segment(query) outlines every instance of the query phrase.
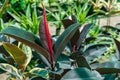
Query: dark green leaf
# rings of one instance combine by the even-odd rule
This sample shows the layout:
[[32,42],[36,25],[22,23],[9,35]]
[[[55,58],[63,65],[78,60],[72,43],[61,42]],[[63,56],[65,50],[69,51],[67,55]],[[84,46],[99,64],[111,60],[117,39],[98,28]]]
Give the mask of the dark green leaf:
[[72,70],[71,70],[64,75],[61,80],[102,80],[102,78],[100,74],[96,71],[92,71],[86,68],[76,68]]
[[40,46],[41,45],[40,40],[40,39],[33,34],[21,29],[14,27],[10,27],[6,28],[3,30],[2,31],[3,34],[7,35],[16,39],[19,41],[24,42],[22,43],[26,44],[37,51],[41,54],[47,59],[49,60],[49,54],[45,49]]
[[3,55],[1,53],[0,55],[0,63],[5,63],[6,61]]
[[83,25],[83,28],[81,32],[80,31],[80,36],[77,42],[77,48],[79,49],[80,46],[82,42],[85,38],[88,32],[92,26],[93,24],[92,23],[90,24]]
[[66,69],[71,69],[71,64],[72,62],[68,56],[64,54],[61,54],[59,58],[58,57],[58,62],[57,63],[59,64],[59,68]]
[[117,68],[97,68],[96,71],[97,71],[101,74],[111,74],[116,73],[120,73],[120,67],[119,69]]
[[3,45],[0,45],[0,53],[6,56],[9,56],[9,53],[4,49]]
[[109,62],[100,63],[96,63],[91,65],[92,68],[97,70],[99,73],[104,74],[118,73],[120,73],[120,62],[118,61],[107,61]]
[[[76,16],[72,16],[71,15],[72,19],[73,20],[67,19],[62,20],[62,22],[64,26],[65,29],[69,27],[71,25],[75,23],[74,19],[75,17]],[[77,30],[74,35],[70,40],[72,48],[74,45],[76,45],[76,43],[79,38],[80,34],[79,30]]]
[[105,53],[105,52],[107,49],[107,45],[103,44],[93,44],[95,45],[91,45],[87,47],[83,55],[84,57],[85,55],[85,58],[89,61],[94,59]]
[[5,41],[6,42],[7,41],[7,37],[0,33],[0,42]]
[[[116,74],[105,74],[101,76],[105,77],[104,78],[104,80],[115,80],[116,76]],[[118,80],[119,80],[119,79],[118,78]]]
[[91,65],[91,66],[93,69],[102,68],[113,68],[120,69],[120,62],[118,61],[107,61],[109,62],[100,63],[96,63]]
[[73,24],[66,29],[58,38],[54,45],[54,51],[55,53],[54,58],[56,62],[61,53],[64,49],[67,43],[68,43],[75,33],[79,28],[81,25],[80,23],[76,23],[74,24]]
[[79,67],[85,67],[91,70],[91,68],[84,56],[80,55],[79,52],[75,52],[77,53],[73,53],[71,56],[72,59],[74,59],[78,66]]

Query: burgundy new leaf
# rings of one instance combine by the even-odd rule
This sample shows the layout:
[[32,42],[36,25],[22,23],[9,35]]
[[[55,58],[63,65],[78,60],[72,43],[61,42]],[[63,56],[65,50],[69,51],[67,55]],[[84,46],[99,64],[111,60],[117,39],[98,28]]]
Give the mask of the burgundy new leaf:
[[[78,29],[72,38],[71,39],[70,41],[72,48],[73,53],[76,49],[77,45],[76,46],[77,43],[76,42],[78,41],[80,33]],[[72,14],[71,19],[66,19],[62,20],[62,22],[64,26],[65,29],[69,27],[71,25],[77,22],[74,20],[76,20],[74,14],[73,16]]]
[[46,13],[43,3],[42,5],[44,11],[43,16],[40,22],[39,29],[39,34],[42,44],[42,45],[45,49],[49,51],[50,55],[50,59],[53,64],[53,59],[54,61],[53,56],[52,42],[49,30],[48,25],[48,23],[46,17]]

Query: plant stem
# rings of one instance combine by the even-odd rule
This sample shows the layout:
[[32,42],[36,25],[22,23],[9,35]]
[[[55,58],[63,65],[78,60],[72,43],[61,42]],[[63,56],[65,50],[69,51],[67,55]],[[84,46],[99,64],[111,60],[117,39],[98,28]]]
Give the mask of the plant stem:
[[55,74],[54,73],[50,73],[49,76],[50,76],[49,80],[55,80]]

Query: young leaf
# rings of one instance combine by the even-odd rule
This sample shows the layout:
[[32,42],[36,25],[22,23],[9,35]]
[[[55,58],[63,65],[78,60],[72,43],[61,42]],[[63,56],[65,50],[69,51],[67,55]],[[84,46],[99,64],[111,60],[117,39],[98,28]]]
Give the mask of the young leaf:
[[27,64],[26,65],[27,61],[27,57],[25,53],[19,48],[15,45],[9,43],[3,42],[3,45],[4,47],[15,61],[18,65],[21,70],[24,70],[26,68]]
[[50,58],[53,65],[53,59],[54,61],[53,56],[53,51],[52,46],[52,42],[49,30],[48,25],[48,23],[46,17],[46,12],[43,4],[42,4],[44,12],[43,14],[43,18],[41,20],[39,28],[39,33],[43,47],[48,51],[49,51],[50,55]]
[[19,41],[24,42],[22,43],[26,44],[37,51],[41,54],[49,61],[49,57],[48,53],[49,55],[48,51],[47,51],[43,48],[39,45],[41,45],[40,40],[40,39],[33,34],[21,29],[14,27],[8,27],[2,30],[3,35],[4,34],[14,38],[18,40]]
[[[76,47],[76,43],[79,38],[80,34],[80,32],[81,31],[77,30],[74,35],[71,39],[70,41],[71,43],[72,48],[74,48],[75,45]],[[71,25],[75,23],[76,23],[74,17],[75,19],[75,16],[71,16],[73,18],[71,19],[73,20],[67,19],[62,20],[62,22],[64,26],[65,29],[69,27]],[[74,49],[73,50],[74,52]]]
[[54,58],[56,62],[61,53],[64,49],[67,43],[68,43],[75,33],[79,28],[81,25],[80,23],[77,23],[70,25],[58,38],[54,45],[54,49],[55,53]]
[[31,19],[31,12],[30,5],[28,4],[26,12],[26,16],[30,19]]
[[4,63],[0,63],[0,68],[4,70],[5,71],[6,71],[11,74],[15,76],[20,80],[23,80],[23,78],[21,74],[19,72],[14,66]]
[[92,26],[94,24],[91,23],[89,24],[84,25],[86,26],[82,25],[84,26],[81,32],[80,31],[80,36],[77,42],[77,48],[78,50],[82,42],[85,38],[88,32]]

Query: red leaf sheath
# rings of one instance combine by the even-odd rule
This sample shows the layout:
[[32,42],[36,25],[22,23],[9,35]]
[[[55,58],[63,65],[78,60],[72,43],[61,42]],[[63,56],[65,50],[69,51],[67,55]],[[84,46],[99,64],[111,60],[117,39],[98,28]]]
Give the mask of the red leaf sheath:
[[48,23],[46,17],[46,13],[43,3],[42,5],[44,10],[43,17],[44,27],[46,39],[47,39],[47,43],[50,55],[51,62],[53,63],[53,59],[54,61],[53,56],[53,55],[52,42],[49,30],[48,25]]

